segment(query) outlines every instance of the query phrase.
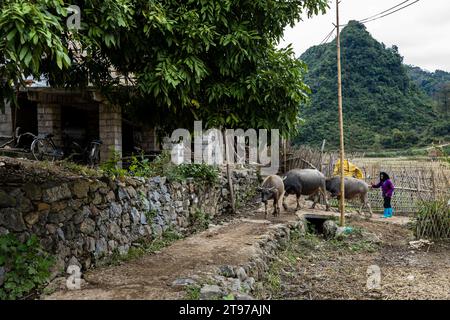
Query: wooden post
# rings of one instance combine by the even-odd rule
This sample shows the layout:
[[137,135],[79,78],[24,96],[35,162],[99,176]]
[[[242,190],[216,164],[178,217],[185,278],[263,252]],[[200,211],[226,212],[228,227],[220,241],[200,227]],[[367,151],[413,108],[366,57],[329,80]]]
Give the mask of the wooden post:
[[344,168],[344,142],[343,123],[342,90],[341,65],[340,35],[339,16],[339,0],[336,0],[336,14],[337,46],[337,58],[338,80],[338,106],[339,118],[340,140],[340,174],[341,178],[340,193],[341,197],[340,198],[340,225],[343,226],[345,225],[345,201]]
[[437,195],[436,186],[434,170],[435,169],[431,168],[431,174],[432,190],[433,194],[432,199],[435,200],[437,199]]
[[234,214],[236,213],[236,209],[234,193],[230,166],[230,157],[229,153],[231,153],[231,150],[228,150],[227,140],[226,131],[224,128],[222,131],[223,132],[224,140],[224,146],[225,156],[226,166],[228,185],[230,194],[230,198],[232,209],[232,213]]
[[319,167],[321,172],[323,173],[323,156],[326,140],[324,139],[321,147],[320,160],[320,162]]
[[287,146],[286,140],[287,139],[283,138],[281,140],[281,148],[283,155],[283,166],[280,172],[285,173],[287,172],[287,156],[286,158]]
[[421,175],[422,171],[421,169],[418,173],[417,182],[417,190],[419,194],[421,191]]

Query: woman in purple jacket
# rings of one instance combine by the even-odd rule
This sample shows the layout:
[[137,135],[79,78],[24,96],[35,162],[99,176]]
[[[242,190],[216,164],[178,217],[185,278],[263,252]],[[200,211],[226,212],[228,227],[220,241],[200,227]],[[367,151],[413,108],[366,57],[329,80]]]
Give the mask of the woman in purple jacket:
[[391,199],[393,195],[394,190],[394,186],[389,176],[386,172],[381,172],[380,175],[380,182],[377,184],[372,184],[372,188],[379,188],[381,187],[384,200],[384,213],[383,217],[386,218],[392,217],[393,213],[393,210],[391,206]]

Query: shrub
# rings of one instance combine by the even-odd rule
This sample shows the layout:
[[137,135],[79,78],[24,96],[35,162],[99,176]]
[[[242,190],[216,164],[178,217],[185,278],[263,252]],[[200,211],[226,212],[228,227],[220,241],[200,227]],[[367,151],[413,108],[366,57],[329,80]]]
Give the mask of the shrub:
[[192,178],[197,181],[201,181],[210,184],[216,184],[219,180],[219,168],[206,164],[184,164],[176,165],[171,162],[170,152],[164,151],[153,161],[148,160],[142,155],[138,156],[134,155],[131,158],[131,162],[128,169],[117,168],[117,163],[121,161],[120,153],[113,152],[110,159],[100,166],[100,169],[109,176],[118,177],[129,176],[144,177],[165,176],[171,181],[182,181],[188,178]]
[[450,156],[450,145],[446,145],[448,146],[445,146],[442,148],[445,156]]
[[173,170],[166,172],[166,174],[169,180],[176,181],[184,180],[188,178],[192,178],[197,181],[202,181],[211,184],[217,184],[219,181],[219,172],[218,168],[210,165],[204,164],[181,164],[177,166],[174,166]]
[[164,151],[159,155],[152,161],[146,158],[145,158],[143,154],[139,156],[133,155],[131,158],[131,162],[129,166],[127,171],[127,175],[134,176],[142,177],[163,176],[167,174],[165,173],[175,166],[171,161],[170,153],[168,151]]
[[152,167],[149,159],[144,158],[142,154],[139,159],[137,156],[133,155],[131,159],[131,163],[128,169],[129,176],[130,175],[140,177],[148,177],[152,175],[154,171]]
[[100,170],[107,175],[113,177],[122,177],[126,175],[127,175],[127,170],[118,167],[118,163],[122,160],[119,152],[113,150],[111,153],[111,157],[106,161],[100,165]]
[[0,266],[4,268],[6,272],[3,285],[0,288],[0,300],[10,299],[11,300],[22,298],[27,294],[37,289],[46,282],[50,274],[50,269],[54,263],[54,258],[44,251],[40,245],[38,240],[35,235],[29,238],[26,242],[22,243],[12,234],[0,236]]
[[442,199],[443,200],[438,200],[423,202],[419,204],[419,211],[416,217],[416,219],[413,225],[416,238],[420,239],[422,238],[426,239],[439,240],[450,239],[450,207],[446,200]]

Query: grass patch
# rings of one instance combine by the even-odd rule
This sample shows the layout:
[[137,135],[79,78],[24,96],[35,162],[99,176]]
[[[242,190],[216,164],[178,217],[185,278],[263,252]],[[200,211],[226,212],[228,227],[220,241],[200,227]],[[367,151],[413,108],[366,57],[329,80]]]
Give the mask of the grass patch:
[[283,280],[282,275],[286,277],[293,277],[296,275],[291,271],[297,262],[297,260],[300,255],[299,248],[301,248],[303,243],[307,242],[312,246],[311,239],[314,243],[314,236],[306,234],[303,238],[297,230],[292,230],[290,236],[290,240],[283,251],[279,254],[277,259],[269,265],[269,269],[266,273],[265,277],[262,281],[263,292],[258,286],[255,291],[255,296],[260,299],[262,299],[262,295],[266,292],[270,292],[273,299],[278,299],[282,298],[283,292],[283,285],[282,287]]
[[227,294],[229,295],[224,296],[222,300],[235,300],[235,296],[234,295],[230,293],[231,294]]
[[126,254],[122,254],[116,249],[114,250],[112,255],[110,256],[108,264],[111,265],[118,265],[124,262],[131,261],[139,258],[146,254],[151,254],[156,252],[168,246],[174,242],[183,238],[180,234],[171,229],[167,229],[169,230],[164,231],[161,237],[148,241],[144,240],[137,242],[130,248]]
[[297,232],[291,232],[291,239],[288,243],[285,249],[277,254],[276,260],[269,264],[269,269],[266,273],[261,285],[256,291],[256,296],[260,299],[265,299],[269,297],[272,299],[284,299],[288,294],[285,284],[295,283],[304,276],[302,270],[313,264],[320,264],[323,259],[327,259],[330,253],[342,255],[349,255],[359,253],[370,253],[377,250],[378,245],[365,238],[365,231],[360,227],[353,227],[352,233],[345,235],[341,240],[337,239],[325,240],[322,235],[317,234],[312,224],[306,234],[302,236]]
[[79,175],[93,177],[97,177],[101,176],[101,173],[97,170],[84,165],[77,164],[73,162],[65,160],[55,163],[62,168],[66,169],[71,172]]
[[207,229],[211,220],[209,215],[202,210],[198,209],[196,209],[189,219],[191,219],[191,223],[193,227],[196,231],[202,231]]
[[200,298],[200,287],[196,285],[189,285],[191,286],[187,286],[185,290],[186,292],[186,299],[189,300],[199,300]]
[[352,232],[348,234],[344,234],[338,239],[331,239],[325,242],[325,244],[337,250],[355,252],[375,252],[378,245],[369,240],[365,239],[364,230],[363,228],[357,226],[352,228]]
[[372,242],[364,240],[360,240],[350,244],[348,247],[351,251],[356,252],[367,252],[372,253],[370,252],[375,252],[377,248],[376,247]]
[[281,287],[281,283],[280,272],[282,267],[282,263],[274,263],[270,268],[265,283],[265,287],[268,287],[270,291],[275,297],[279,295],[280,294],[282,289]]
[[153,209],[154,210],[149,210],[144,212],[144,214],[148,223],[152,223],[153,219],[157,216],[158,213],[157,210]]
[[174,242],[178,240],[182,239],[182,236],[178,233],[172,230],[167,230],[165,231],[164,231],[161,237],[152,241],[146,246],[145,247],[146,252],[149,253],[153,253],[157,251],[159,251],[163,248],[168,246]]

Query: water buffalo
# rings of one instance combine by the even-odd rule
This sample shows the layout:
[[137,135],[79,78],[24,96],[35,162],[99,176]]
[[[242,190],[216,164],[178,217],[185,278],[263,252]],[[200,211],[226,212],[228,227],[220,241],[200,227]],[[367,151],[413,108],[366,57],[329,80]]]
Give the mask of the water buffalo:
[[281,210],[279,201],[283,198],[284,192],[284,187],[283,180],[279,176],[275,175],[271,175],[264,179],[262,185],[258,189],[261,193],[261,197],[262,201],[265,205],[265,218],[267,218],[267,204],[268,200],[273,200],[274,211],[273,214],[275,216],[280,214]]
[[[324,175],[319,171],[315,169],[294,169],[287,173],[284,180],[285,196],[283,201],[283,205],[286,210],[287,206],[285,200],[288,195],[295,194],[297,198],[297,205],[296,210],[300,209],[300,205],[299,200],[301,195],[305,195],[309,196],[314,195],[321,193],[325,199],[327,212],[329,209],[329,204],[327,199],[326,190],[326,179]],[[317,197],[315,197],[312,207],[314,209],[317,202]]]
[[[364,206],[367,206],[369,210],[370,216],[372,216],[372,210],[370,204],[368,200],[368,195],[369,185],[363,181],[355,178],[349,177],[345,177],[344,182],[345,195],[345,199],[351,199],[355,198],[359,196],[360,200],[362,204],[359,211],[360,215]],[[333,177],[326,180],[326,189],[330,192],[332,197],[336,197],[340,200],[340,177]]]

